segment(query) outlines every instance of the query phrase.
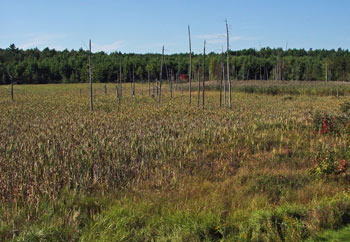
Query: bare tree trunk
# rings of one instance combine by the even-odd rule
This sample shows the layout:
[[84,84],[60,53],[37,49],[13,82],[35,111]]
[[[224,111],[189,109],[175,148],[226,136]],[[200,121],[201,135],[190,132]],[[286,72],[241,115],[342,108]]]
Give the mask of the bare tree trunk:
[[13,87],[14,85],[12,80],[11,82],[11,99],[13,103],[14,99],[14,92]]
[[203,80],[202,95],[202,107],[204,110],[205,102],[205,76],[206,78],[205,73],[205,49],[206,41],[204,41],[203,57]]
[[135,75],[134,70],[134,66],[133,64],[132,73],[132,86],[131,84],[132,92],[132,97],[135,97]]
[[[259,68],[260,80],[262,80],[262,70],[260,58],[259,59]],[[259,41],[259,57],[262,57],[260,56],[261,52],[261,44]]]
[[280,53],[279,51],[277,58],[277,62],[276,73],[276,78],[277,76],[276,80],[281,80],[281,64],[280,57]]
[[222,52],[222,59],[221,63],[222,73],[220,83],[220,108],[222,105],[222,87],[224,76],[224,62],[223,49]]
[[174,97],[173,96],[173,81],[171,76],[170,78],[170,98]]
[[158,104],[160,104],[161,98],[161,91],[162,77],[163,71],[164,55],[164,45],[162,48],[162,55],[161,64],[160,73],[159,88]]
[[183,90],[183,85],[181,83],[181,92],[182,100],[184,95]]
[[227,80],[228,84],[229,98],[229,106],[231,109],[231,88],[230,75],[229,58],[229,36],[227,20],[226,21],[226,25],[227,41]]
[[325,73],[325,80],[327,83],[328,79],[328,61],[326,61],[325,66],[325,70],[326,68]]
[[7,68],[7,73],[9,77],[11,82],[10,81],[11,87],[11,91],[10,91],[12,103],[14,100],[14,90],[13,86],[15,82],[13,81],[13,77],[10,73],[8,69]]
[[[224,83],[224,106],[226,106],[226,99],[227,101],[226,95],[227,91],[226,90],[226,86],[227,84],[225,80]],[[225,76],[225,72],[224,59],[223,62],[223,66],[222,71],[224,78]],[[222,58],[224,58],[223,56]]]
[[190,27],[188,24],[188,28],[189,42],[189,52],[190,50],[189,56],[190,60],[189,71],[189,102],[191,105],[191,87],[192,71],[192,58],[191,43]]
[[176,94],[178,86],[178,76],[179,75],[175,74],[175,90],[174,91],[176,97]]
[[104,94],[107,95],[107,85],[105,83],[104,88]]
[[171,76],[170,78],[171,74],[169,72],[167,67],[165,63],[166,73],[168,82],[170,97],[171,100],[172,98],[172,89]]
[[90,90],[90,109],[92,113],[93,111],[93,97],[92,80],[92,75],[91,58],[91,40],[89,40],[89,74]]
[[150,87],[150,73],[148,69],[148,92],[149,96],[151,96]]
[[197,73],[198,85],[198,90],[197,103],[197,107],[199,107],[200,103],[200,66],[198,65]]
[[[118,83],[117,82],[115,89],[117,90],[115,90],[116,92],[116,96],[118,100],[119,103],[120,101],[119,94]],[[119,83],[119,80],[118,81]]]
[[122,95],[122,62],[120,59],[120,64],[119,68],[120,66],[119,70],[120,68],[119,73],[120,71],[119,76],[120,74],[119,81],[119,93],[118,98],[119,96],[119,102],[121,101]]

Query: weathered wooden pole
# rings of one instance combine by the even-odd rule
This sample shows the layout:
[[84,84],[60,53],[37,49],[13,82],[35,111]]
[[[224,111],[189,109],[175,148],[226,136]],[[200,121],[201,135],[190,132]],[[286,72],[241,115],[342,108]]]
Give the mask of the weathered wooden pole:
[[191,44],[191,40],[190,27],[188,24],[188,28],[189,44],[189,52],[190,50],[189,57],[190,61],[189,68],[189,102],[191,105],[191,87],[192,71],[192,57]]
[[92,68],[91,64],[92,66],[91,59],[91,38],[89,41],[89,74],[90,90],[90,109],[92,113],[93,111],[93,97],[92,80]]
[[230,74],[229,57],[229,36],[227,20],[226,21],[226,26],[227,42],[227,77],[229,96],[229,106],[231,109],[231,89]]

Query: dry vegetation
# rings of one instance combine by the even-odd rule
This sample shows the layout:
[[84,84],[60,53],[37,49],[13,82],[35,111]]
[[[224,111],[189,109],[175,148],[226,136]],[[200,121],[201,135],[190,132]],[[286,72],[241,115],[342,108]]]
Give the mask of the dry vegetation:
[[206,109],[197,109],[195,103],[188,105],[188,87],[183,98],[179,90],[171,100],[165,84],[161,104],[148,96],[147,86],[136,85],[136,97],[130,97],[129,84],[123,87],[124,96],[120,104],[115,94],[115,85],[107,84],[108,93],[104,95],[104,85],[98,83],[94,88],[94,113],[89,111],[89,90],[87,84],[20,86],[15,86],[15,99],[13,103],[4,87],[0,87],[0,240],[37,241],[66,240],[117,241],[217,241],[221,240],[260,241],[298,241],[315,237],[321,230],[338,228],[350,222],[349,163],[350,165],[348,112],[344,103],[350,100],[349,95],[350,87],[344,85],[302,84],[292,85],[251,83],[244,86],[240,84],[233,84],[232,109],[225,107],[219,108],[219,92],[212,86],[206,93]]

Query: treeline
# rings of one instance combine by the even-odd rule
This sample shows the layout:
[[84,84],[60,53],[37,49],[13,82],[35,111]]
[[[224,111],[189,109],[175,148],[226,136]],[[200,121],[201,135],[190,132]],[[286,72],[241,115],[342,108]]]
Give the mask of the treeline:
[[[290,49],[286,50],[280,49],[261,48],[261,50],[249,49],[237,51],[230,51],[230,72],[232,80],[303,80],[350,81],[350,54],[348,50],[318,50]],[[88,81],[88,58],[89,52],[83,49],[58,51],[47,48],[41,51],[37,49],[22,50],[17,48],[13,44],[8,48],[0,50],[0,84],[7,84],[13,81],[20,83],[72,83]],[[118,82],[121,68],[121,80],[128,83],[133,77],[137,81],[147,80],[148,74],[152,80],[159,79],[161,54],[124,54],[117,52],[109,54],[99,52],[92,55],[93,70],[93,82]],[[165,55],[165,66],[162,79],[175,78],[188,73],[189,61],[188,53]],[[222,72],[222,61],[227,62],[221,54],[211,52],[206,59],[206,76],[213,80],[221,79]],[[194,79],[202,63],[202,55],[196,53],[193,57],[193,67]]]

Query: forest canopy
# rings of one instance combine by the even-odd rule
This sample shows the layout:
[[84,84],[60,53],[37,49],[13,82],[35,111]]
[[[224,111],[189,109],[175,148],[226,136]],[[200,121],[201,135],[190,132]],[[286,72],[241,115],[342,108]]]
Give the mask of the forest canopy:
[[[341,49],[335,50],[316,50],[292,49],[284,50],[280,48],[275,49],[267,48],[257,49],[247,49],[235,51],[230,51],[230,75],[233,80],[298,80],[350,81],[350,54],[348,50]],[[7,49],[0,49],[0,84],[7,84],[15,80],[22,84],[67,83],[75,83],[88,82],[88,58],[89,52],[83,49],[58,51],[54,49],[46,48],[42,50],[36,49],[21,50],[12,43]],[[117,82],[120,77],[120,62],[122,71],[121,81],[126,82],[130,81],[134,73],[136,81],[146,80],[149,72],[151,79],[159,79],[161,54],[141,54],[114,52],[109,54],[102,52],[92,53],[93,77],[93,82]],[[188,53],[165,55],[165,69],[162,79],[188,74],[189,60]],[[222,71],[222,61],[227,62],[225,54],[211,52],[206,59],[206,75],[212,80],[220,79]],[[202,55],[193,53],[193,74],[202,64]]]

